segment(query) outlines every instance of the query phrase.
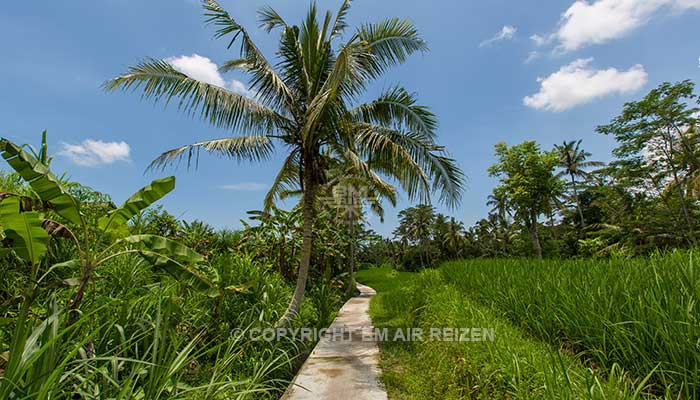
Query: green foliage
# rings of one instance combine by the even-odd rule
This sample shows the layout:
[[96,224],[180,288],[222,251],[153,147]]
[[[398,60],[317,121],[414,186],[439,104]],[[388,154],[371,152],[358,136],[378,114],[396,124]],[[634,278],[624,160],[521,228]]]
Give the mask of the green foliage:
[[[696,247],[696,222],[700,216],[700,123],[697,116],[695,85],[688,80],[674,84],[664,83],[649,92],[642,100],[626,104],[621,113],[608,124],[597,128],[597,132],[613,135],[619,144],[613,154],[617,157],[608,165],[590,160],[591,154],[582,148],[581,140],[564,142],[550,151],[543,151],[537,143],[526,142],[509,148],[504,142],[496,145],[497,163],[488,170],[491,175],[500,178],[500,182],[488,199],[487,204],[492,207],[488,215],[466,230],[435,221],[433,229],[442,237],[450,230],[449,247],[424,232],[420,242],[404,221],[394,233],[396,238],[391,244],[376,242],[377,249],[370,249],[363,255],[366,259],[380,253],[395,265],[411,268],[437,264],[441,260],[461,256],[471,258],[486,257],[531,256],[558,258],[589,256],[600,257],[647,255],[660,250]],[[525,248],[526,241],[532,242],[532,251]],[[406,209],[398,215],[402,218],[412,209]]]
[[[281,316],[292,292],[288,284],[268,265],[236,253],[242,234],[229,231],[217,232],[202,223],[181,223],[165,212],[143,210],[174,188],[174,178],[159,179],[136,193],[121,207],[116,209],[107,196],[76,183],[60,181],[45,168],[49,156],[43,151],[41,160],[21,149],[10,160],[10,165],[42,171],[27,183],[30,190],[22,194],[3,192],[0,204],[0,221],[6,241],[24,261],[3,262],[0,337],[1,369],[0,398],[72,398],[77,395],[86,399],[168,398],[239,399],[276,397],[290,379],[295,357],[314,343],[291,342],[268,343],[243,340],[247,328],[271,326]],[[314,285],[313,293],[301,306],[298,323],[309,327],[327,323],[343,299],[339,286]],[[179,241],[207,247],[207,258]],[[8,179],[7,188],[25,188],[17,179]],[[55,208],[54,200],[73,204],[76,208]],[[11,152],[21,148],[3,139],[2,145]],[[68,300],[68,310],[57,307],[59,302]],[[33,265],[32,273],[26,272],[25,261]],[[230,336],[234,329],[244,335]],[[78,218],[71,222],[71,209]]]
[[698,164],[696,160],[700,146],[696,136],[692,135],[692,129],[697,123],[697,114],[700,109],[689,104],[696,100],[695,85],[690,80],[674,84],[666,82],[654,89],[641,100],[625,104],[621,115],[613,119],[610,124],[597,127],[597,132],[604,134],[612,134],[618,142],[618,147],[612,152],[619,160],[613,164],[618,168],[617,173],[626,179],[639,190],[656,191],[661,198],[668,197],[675,192],[684,220],[676,222],[685,230],[688,240],[697,247],[695,227],[689,206],[686,190]]
[[[77,310],[82,302],[85,291],[96,267],[113,258],[136,252],[155,267],[196,283],[200,288],[210,286],[196,271],[171,258],[175,257],[192,264],[203,261],[202,257],[184,246],[165,238],[160,238],[153,235],[140,235],[119,239],[110,238],[94,233],[99,230],[105,233],[128,233],[127,221],[172,190],[175,182],[174,177],[157,180],[136,192],[120,207],[99,218],[92,218],[84,212],[90,211],[90,201],[80,201],[71,195],[43,163],[34,156],[6,139],[2,139],[0,143],[4,158],[29,185],[43,203],[41,207],[56,213],[67,220],[69,226],[47,219],[39,219],[38,214],[22,212],[16,198],[5,199],[2,203],[8,202],[6,207],[2,207],[2,220],[17,253],[35,266],[39,258],[45,253],[48,234],[61,235],[73,240],[78,254],[74,260],[57,264],[54,268],[77,264],[81,265],[77,291],[70,303],[71,310]],[[124,249],[123,244],[150,246],[145,250]]]
[[72,223],[77,224],[81,224],[81,218],[77,202],[62,186],[58,178],[49,171],[48,167],[21,147],[4,138],[0,140],[0,149],[2,156],[15,171],[18,174],[25,180],[40,199],[50,203],[53,209],[56,213]]
[[397,86],[370,103],[356,104],[373,81],[377,81],[392,67],[403,63],[411,54],[428,50],[426,45],[411,22],[394,18],[377,23],[361,25],[347,41],[339,42],[337,37],[345,28],[350,2],[344,2],[333,23],[330,11],[321,22],[315,3],[310,5],[307,15],[298,26],[289,25],[269,6],[261,11],[262,27],[269,31],[278,28],[281,32],[276,62],[270,63],[243,26],[214,0],[206,0],[203,4],[207,22],[216,28],[214,37],[228,40],[227,48],[239,44],[239,57],[223,63],[222,72],[236,70],[249,76],[249,89],[257,95],[248,97],[227,89],[188,77],[164,61],[149,58],[104,84],[107,90],[140,91],[144,98],[178,105],[181,111],[199,117],[216,127],[239,135],[193,143],[164,152],[152,162],[150,168],[161,168],[178,162],[186,156],[189,165],[193,156],[199,157],[200,150],[239,161],[261,161],[271,157],[276,141],[287,150],[284,162],[264,200],[266,211],[293,186],[299,186],[303,195],[303,230],[296,293],[279,325],[286,325],[298,311],[305,289],[311,263],[317,198],[328,180],[334,160],[343,160],[353,167],[356,176],[361,176],[388,195],[393,189],[379,174],[397,182],[410,198],[428,202],[432,193],[438,192],[442,202],[452,207],[459,204],[464,181],[463,173],[445,149],[435,142],[437,118],[404,88]]
[[19,199],[15,197],[8,197],[0,202],[0,226],[7,242],[8,240],[11,247],[18,256],[27,262],[33,267],[37,266],[46,253],[49,236],[42,224],[42,220],[38,212],[21,212]]
[[607,261],[591,259],[539,262],[525,259],[479,260],[447,263],[440,270],[445,282],[457,288],[460,293],[494,310],[528,333],[551,344],[571,349],[584,363],[608,371],[619,365],[639,380],[649,376],[647,391],[656,394],[665,394],[669,397],[696,398],[700,390],[700,360],[696,341],[700,335],[700,314],[697,301],[700,294],[700,276],[697,270],[699,259],[695,253],[675,252],[636,259],[616,257]]
[[[422,328],[424,340],[416,342],[380,342],[382,378],[391,398],[414,399],[565,399],[632,399],[641,398],[634,391],[647,389],[644,379],[632,379],[619,365],[607,370],[589,368],[566,349],[544,343],[522,332],[517,324],[512,323],[497,309],[493,309],[476,301],[455,282],[460,276],[453,279],[440,271],[428,270],[421,273],[398,273],[392,270],[375,268],[361,271],[357,278],[375,288],[379,294],[371,302],[370,311],[375,327],[388,329],[390,338],[398,328]],[[431,328],[450,328],[454,327],[486,328],[494,329],[494,341],[468,342],[428,341]]]
[[124,229],[127,222],[137,214],[148,207],[174,189],[175,185],[175,177],[169,177],[155,180],[145,187],[135,193],[120,207],[110,212],[107,216],[100,218],[99,223],[99,228],[105,232],[109,232],[119,229]]
[[524,218],[534,212],[538,215],[546,211],[549,206],[552,193],[556,193],[560,185],[553,172],[559,162],[557,154],[553,152],[542,152],[537,144],[531,141],[527,141],[521,144],[509,147],[503,142],[499,143],[495,146],[498,163],[488,169],[492,176],[501,178],[501,186],[495,189],[496,192],[503,191],[509,199],[516,211]]

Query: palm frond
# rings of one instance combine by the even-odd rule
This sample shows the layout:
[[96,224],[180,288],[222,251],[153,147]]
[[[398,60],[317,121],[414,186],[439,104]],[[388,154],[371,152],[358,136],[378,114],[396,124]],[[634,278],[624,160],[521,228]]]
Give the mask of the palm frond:
[[109,91],[132,91],[141,90],[143,98],[152,100],[156,103],[163,100],[167,106],[172,99],[178,99],[178,109],[191,115],[199,114],[200,117],[217,127],[232,131],[239,130],[257,134],[271,133],[275,128],[285,124],[287,120],[283,116],[251,99],[218,86],[196,80],[178,71],[165,60],[147,59],[134,67],[130,67],[127,73],[106,82],[103,87]]
[[263,136],[252,135],[248,136],[241,136],[217,139],[204,141],[184,146],[167,151],[163,153],[151,162],[147,168],[147,171],[162,169],[173,164],[181,162],[184,157],[187,156],[187,168],[191,166],[192,157],[195,156],[195,163],[198,164],[199,152],[200,150],[217,155],[242,161],[257,161],[267,159],[270,157],[273,151],[273,145],[269,138]]
[[392,132],[388,129],[383,127],[369,124],[358,124],[356,143],[360,154],[369,158],[371,164],[375,170],[386,174],[396,179],[412,200],[418,198],[422,202],[426,203],[430,201],[430,178],[414,157],[415,149],[407,147],[399,137],[402,133]]
[[394,204],[396,203],[397,192],[395,187],[383,179],[376,173],[372,169],[372,168],[353,151],[347,151],[344,156],[352,169],[345,175],[360,181],[364,187],[374,192],[375,192],[388,199]]
[[282,166],[277,174],[273,183],[266,195],[264,201],[264,206],[265,210],[270,210],[274,205],[275,200],[285,198],[285,194],[293,191],[299,187],[300,177],[300,152],[295,149],[290,152],[286,158]]
[[456,207],[460,202],[465,179],[464,174],[453,159],[448,157],[444,148],[413,133],[404,133],[380,126],[369,124],[358,124],[357,144],[368,157],[371,164],[374,168],[397,178],[404,189],[412,199],[418,198],[423,202],[429,202],[431,192],[439,191],[441,201],[449,207]]
[[581,168],[597,167],[601,167],[607,165],[603,162],[597,161],[584,161],[578,163],[578,167]]
[[218,68],[219,72],[224,73],[229,72],[235,70],[240,70],[247,71],[250,66],[248,59],[242,59],[238,58],[236,59],[232,59],[225,62]]
[[311,86],[310,78],[304,66],[303,53],[298,39],[299,35],[299,30],[297,26],[285,28],[280,40],[280,47],[278,52],[281,61],[277,65],[284,80],[288,87],[295,93],[295,97],[300,98],[304,98],[309,96],[309,89]]
[[338,36],[348,27],[346,20],[348,12],[351,6],[351,0],[344,0],[336,16],[331,33],[331,39]]
[[271,6],[267,5],[258,10],[259,22],[260,22],[259,27],[264,29],[268,34],[277,27],[287,27],[287,24],[281,16]]
[[372,123],[391,127],[396,130],[407,130],[424,134],[431,139],[434,138],[436,129],[438,124],[436,116],[425,106],[418,105],[415,94],[410,93],[400,86],[396,86],[380,95],[376,100],[359,106],[349,111],[352,119],[358,122]]
[[329,111],[329,107],[343,107],[343,97],[352,97],[359,94],[364,85],[366,75],[369,71],[362,67],[363,60],[370,56],[360,44],[352,43],[345,46],[339,53],[329,74],[318,93],[310,102],[307,108],[305,122],[302,135],[308,138],[310,134],[314,133],[323,116],[333,115]]
[[377,57],[380,62],[380,68],[383,70],[390,66],[403,63],[408,56],[416,52],[426,52],[428,49],[426,42],[420,37],[417,30],[410,21],[393,18],[379,23],[369,24],[365,24],[360,27],[357,33],[358,38],[369,46],[373,54]]
[[214,0],[206,0],[204,5],[206,21],[218,27],[214,38],[220,38],[230,35],[234,35],[228,44],[229,48],[234,44],[238,37],[242,37],[240,52],[242,58],[248,62],[244,65],[252,77],[249,85],[251,90],[257,93],[258,97],[262,103],[277,108],[284,106],[292,107],[292,97],[289,89],[251,39],[246,30],[232,18],[230,14],[226,11]]

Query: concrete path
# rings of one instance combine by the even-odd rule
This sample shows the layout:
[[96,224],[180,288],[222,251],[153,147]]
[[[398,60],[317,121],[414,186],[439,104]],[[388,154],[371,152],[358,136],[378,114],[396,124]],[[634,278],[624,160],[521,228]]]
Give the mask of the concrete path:
[[336,399],[341,400],[387,400],[387,394],[381,385],[378,378],[380,370],[378,366],[379,356],[378,346],[374,338],[374,330],[368,313],[370,298],[376,294],[373,289],[363,285],[356,284],[362,294],[349,300],[341,309],[326,334],[318,343],[283,396],[282,400]]

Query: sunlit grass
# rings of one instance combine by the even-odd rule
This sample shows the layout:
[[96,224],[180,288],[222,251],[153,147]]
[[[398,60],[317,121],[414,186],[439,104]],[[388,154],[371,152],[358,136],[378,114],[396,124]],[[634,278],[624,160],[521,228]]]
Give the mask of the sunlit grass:
[[426,271],[419,274],[400,273],[387,269],[372,269],[359,272],[358,280],[377,289],[378,295],[371,304],[371,313],[375,326],[393,328],[418,327],[427,331],[432,327],[487,327],[495,329],[495,341],[467,343],[430,341],[406,343],[389,342],[381,344],[382,356],[383,380],[392,399],[460,399],[464,398],[563,399],[628,399],[649,396],[643,393],[648,389],[645,379],[632,376],[617,364],[605,370],[584,365],[568,348],[538,340],[507,319],[501,311],[473,300],[460,288],[443,277],[448,272]]
[[444,280],[481,304],[488,305],[526,332],[553,344],[560,344],[592,366],[607,370],[618,363],[637,378],[650,375],[654,393],[673,392],[685,398],[697,398],[700,394],[700,309],[697,304],[700,297],[700,276],[697,268],[698,256],[683,252],[637,259],[544,261],[520,260],[477,260],[447,263],[440,270]]

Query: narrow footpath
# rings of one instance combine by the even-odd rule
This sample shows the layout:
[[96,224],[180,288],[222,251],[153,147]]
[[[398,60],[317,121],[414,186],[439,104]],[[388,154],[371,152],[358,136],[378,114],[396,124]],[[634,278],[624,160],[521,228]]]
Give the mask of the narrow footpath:
[[368,313],[370,300],[377,293],[371,288],[357,283],[360,295],[346,302],[329,328],[326,336],[321,339],[305,362],[282,398],[284,400],[336,399],[345,400],[387,400],[387,394],[379,381],[379,351],[374,336],[374,330]]

